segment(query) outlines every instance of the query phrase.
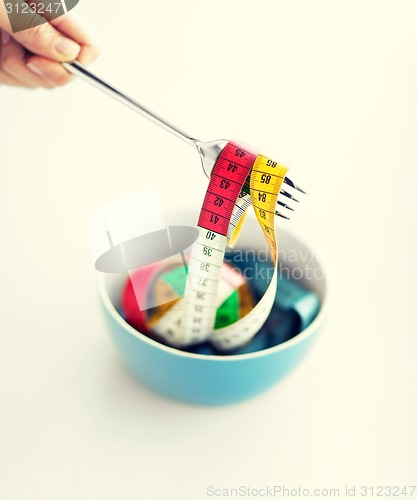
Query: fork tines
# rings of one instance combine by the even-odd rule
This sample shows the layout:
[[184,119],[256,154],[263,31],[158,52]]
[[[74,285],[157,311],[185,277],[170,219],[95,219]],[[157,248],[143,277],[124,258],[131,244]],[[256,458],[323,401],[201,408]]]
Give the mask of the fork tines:
[[[295,209],[291,206],[279,200],[277,204],[285,210],[276,210],[275,214],[287,220],[290,220],[290,212],[293,212]],[[295,184],[292,180],[285,176],[284,183],[294,190],[299,191],[300,193],[307,194],[302,188]],[[294,197],[290,192],[282,188],[279,194],[285,197],[294,202],[298,203],[300,201]]]
[[[291,220],[290,219],[291,212],[295,212],[295,208],[284,202],[279,199],[277,203],[283,209],[280,211],[276,210],[274,214],[287,220]],[[290,179],[285,176],[284,183],[292,189],[300,192],[301,193],[305,194],[307,193]],[[291,192],[290,192],[285,189],[281,188],[279,195],[283,196],[294,202],[299,203],[299,200],[293,196]],[[250,194],[249,178],[243,187],[243,191],[244,191],[248,194]]]

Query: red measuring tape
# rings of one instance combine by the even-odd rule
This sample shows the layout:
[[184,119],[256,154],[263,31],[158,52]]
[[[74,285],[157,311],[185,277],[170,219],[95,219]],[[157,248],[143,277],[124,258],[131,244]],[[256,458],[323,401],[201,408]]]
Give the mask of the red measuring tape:
[[213,231],[223,236],[227,236],[229,224],[238,197],[253,165],[257,156],[248,152],[233,143],[229,142],[222,151],[214,167],[208,189],[206,193],[200,214],[198,225],[202,228]]

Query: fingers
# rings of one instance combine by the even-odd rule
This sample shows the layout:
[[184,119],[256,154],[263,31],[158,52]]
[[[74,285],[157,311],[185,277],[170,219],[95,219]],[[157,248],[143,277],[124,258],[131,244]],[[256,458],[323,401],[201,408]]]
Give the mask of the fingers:
[[99,54],[98,44],[81,21],[72,14],[68,14],[51,21],[51,24],[55,27],[62,33],[75,41],[80,45],[81,49],[77,59],[84,64],[89,64],[97,58]]
[[[81,49],[77,59],[84,64],[89,64],[98,57],[99,53],[98,45],[85,25],[72,13],[67,13],[58,17],[54,18],[54,14],[48,13],[46,10],[41,12],[43,17],[47,18],[52,26],[54,26],[58,31],[79,44]],[[45,4],[40,0],[31,0],[29,3],[32,7],[34,3],[39,6],[44,6]]]
[[39,56],[32,56],[28,58],[27,66],[32,72],[36,74],[46,82],[48,82],[54,86],[61,86],[65,85],[71,81],[73,77],[61,64]]
[[35,73],[29,68],[27,66],[26,52],[23,47],[19,44],[9,35],[2,30],[1,37],[0,66],[3,76],[2,81],[5,83],[9,83],[15,85],[20,85],[29,88],[44,87],[51,88],[55,85],[46,79]]
[[[77,59],[84,64],[88,64],[95,60],[99,54],[99,50],[96,42],[82,23],[73,15],[67,14],[51,21],[55,28],[60,32],[74,40],[80,45],[81,49]],[[35,55],[30,57],[28,61],[28,65],[31,69],[55,84],[53,85],[64,85],[71,81],[72,77],[60,64],[50,60]]]
[[[49,88],[64,85],[73,78],[62,66],[60,62],[78,60],[87,65],[97,58],[99,52],[97,44],[82,23],[71,14],[66,14],[48,22],[46,18],[47,14],[42,15],[37,13],[35,4],[44,5],[39,0],[32,0],[30,4],[29,21],[26,14],[25,20],[26,26],[34,27],[12,33],[7,15],[0,0],[0,31],[2,43],[0,47],[0,83],[25,86],[31,88],[42,86]],[[21,12],[23,0],[14,0],[14,7],[17,12]],[[15,18],[13,22],[18,22],[20,18]]]
[[23,31],[13,35],[18,42],[31,52],[49,59],[57,61],[72,61],[76,59],[81,50],[79,44],[62,35],[52,26],[48,23]]
[[[36,54],[55,61],[70,61],[75,60],[81,51],[81,47],[77,42],[66,36],[58,30],[43,17],[34,10],[29,10],[25,17],[25,25],[34,27],[13,33],[13,37],[28,50]],[[22,8],[23,0],[14,0],[16,12],[21,12]],[[19,21],[18,13],[15,20]],[[19,3],[19,8],[15,5]]]

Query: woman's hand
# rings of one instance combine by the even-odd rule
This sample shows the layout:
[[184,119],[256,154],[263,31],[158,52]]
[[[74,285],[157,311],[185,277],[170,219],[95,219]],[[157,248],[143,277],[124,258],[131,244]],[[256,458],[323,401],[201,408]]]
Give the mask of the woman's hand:
[[72,78],[59,62],[78,60],[87,65],[99,55],[97,46],[87,31],[73,15],[67,14],[42,24],[37,23],[37,18],[41,15],[33,13],[35,27],[15,33],[12,32],[4,3],[0,0],[0,30],[1,34],[0,53],[0,83],[31,88],[41,87],[50,88],[67,84]]

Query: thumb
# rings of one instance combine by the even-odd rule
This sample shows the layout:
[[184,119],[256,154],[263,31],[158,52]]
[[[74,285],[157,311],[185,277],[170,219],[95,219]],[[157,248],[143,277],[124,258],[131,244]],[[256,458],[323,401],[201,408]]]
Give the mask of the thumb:
[[28,50],[33,53],[58,62],[65,61],[71,61],[76,59],[81,49],[80,45],[71,39],[62,34],[53,26],[42,17],[43,24],[39,24],[32,28],[15,33],[11,36]]

